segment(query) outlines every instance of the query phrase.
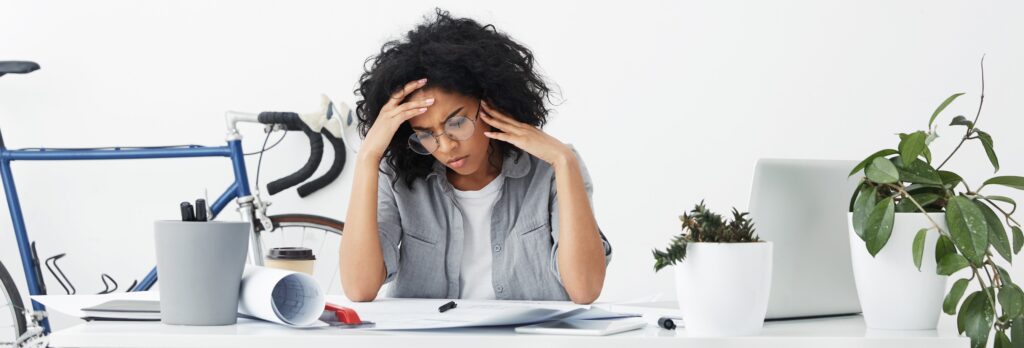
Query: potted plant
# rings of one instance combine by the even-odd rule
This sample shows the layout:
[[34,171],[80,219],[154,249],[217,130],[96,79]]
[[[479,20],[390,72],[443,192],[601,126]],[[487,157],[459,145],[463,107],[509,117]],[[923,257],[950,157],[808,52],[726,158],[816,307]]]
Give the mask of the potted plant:
[[[950,315],[956,315],[958,331],[970,337],[972,347],[983,347],[994,329],[996,347],[1009,347],[1011,340],[1017,345],[1024,342],[1024,292],[1013,283],[1007,271],[995,262],[998,257],[1009,263],[1024,245],[1020,222],[1011,217],[1017,206],[1012,198],[994,194],[990,188],[1000,186],[1024,190],[1024,176],[996,176],[984,181],[981,185],[970,185],[959,175],[944,167],[965,143],[978,141],[997,173],[999,166],[991,135],[978,128],[978,121],[984,102],[984,71],[982,65],[982,90],[977,111],[972,120],[962,116],[951,118],[950,127],[962,127],[963,133],[958,145],[936,166],[929,145],[938,135],[934,123],[942,111],[963,93],[954,94],[943,101],[930,116],[927,130],[900,134],[897,149],[885,149],[872,154],[853,169],[851,176],[862,171],[864,176],[851,201],[850,228],[856,282],[866,323],[871,328],[911,328],[932,329],[936,327],[940,309]],[[943,299],[946,277],[966,268],[967,276],[955,281]]]
[[737,336],[758,334],[761,328],[766,314],[771,281],[772,261],[772,244],[760,240],[754,233],[754,225],[746,212],[740,213],[734,207],[731,221],[709,211],[702,202],[691,211],[680,216],[682,231],[664,251],[654,250],[655,272],[669,265],[676,265],[677,296],[687,333],[694,336]]

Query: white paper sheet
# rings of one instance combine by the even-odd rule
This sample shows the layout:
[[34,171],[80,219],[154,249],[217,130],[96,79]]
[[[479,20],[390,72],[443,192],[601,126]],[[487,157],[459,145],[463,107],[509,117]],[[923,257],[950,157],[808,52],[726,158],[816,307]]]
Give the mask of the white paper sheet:
[[557,319],[585,319],[630,317],[635,315],[613,313],[586,305],[577,305],[570,302],[550,301],[498,301],[454,300],[458,306],[443,313],[438,312],[438,307],[450,301],[446,299],[405,299],[383,298],[372,302],[352,303],[343,298],[332,296],[331,302],[354,309],[363,320],[375,322],[375,326],[359,330],[414,330],[532,324]]
[[252,266],[246,266],[243,275],[240,289],[239,306],[238,310],[240,314],[257,318],[293,327],[311,327],[328,326],[318,319],[324,310],[326,301],[324,293],[315,278],[306,274],[264,267]]

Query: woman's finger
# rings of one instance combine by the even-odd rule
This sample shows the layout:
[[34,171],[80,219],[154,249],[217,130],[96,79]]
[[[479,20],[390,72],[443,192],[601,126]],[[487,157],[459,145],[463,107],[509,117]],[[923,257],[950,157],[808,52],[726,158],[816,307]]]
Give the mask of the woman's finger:
[[506,130],[506,128],[510,128],[507,123],[500,120],[494,118],[486,112],[481,112],[481,119],[490,125],[500,130]]
[[392,117],[400,122],[406,121],[427,111],[426,106],[421,108],[415,108],[403,111]]
[[414,91],[422,87],[426,84],[427,79],[426,78],[418,80],[409,82],[399,90],[395,92],[391,95],[390,99],[386,105],[385,103],[385,108],[389,107],[393,108],[399,105],[398,103]]
[[507,133],[497,132],[484,132],[484,135],[490,138],[491,138],[509,143],[511,143],[514,145],[512,136],[511,135]]
[[422,100],[412,100],[397,106],[391,111],[392,115],[396,115],[408,110],[420,108],[428,107],[434,103],[434,98],[429,98]]
[[494,118],[517,127],[522,127],[524,124],[512,118],[498,110],[495,109],[485,101],[481,103],[486,112],[494,117]]
[[493,126],[507,133],[521,134],[522,129],[513,125],[506,121],[493,117],[490,113],[485,111],[486,112],[481,113],[481,118],[488,124]]

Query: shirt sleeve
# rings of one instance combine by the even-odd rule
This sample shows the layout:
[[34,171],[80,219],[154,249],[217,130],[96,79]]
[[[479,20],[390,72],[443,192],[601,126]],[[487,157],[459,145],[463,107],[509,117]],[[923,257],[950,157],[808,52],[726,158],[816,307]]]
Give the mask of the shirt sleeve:
[[[559,271],[557,254],[559,237],[559,216],[557,191],[554,176],[552,176],[550,199],[549,210],[550,208],[551,236],[554,242],[551,252],[550,258],[551,270],[560,283],[562,282]],[[568,145],[576,155],[588,200],[593,211],[593,185],[587,169],[580,155],[572,145]],[[598,225],[598,231],[604,248],[605,256],[605,268],[609,264],[612,256],[612,247],[608,240]]]
[[385,174],[385,172],[380,172],[378,179],[378,196],[377,219],[379,231],[379,237],[386,273],[385,283],[392,281],[396,276],[399,270],[399,243],[402,237],[403,231],[401,225],[400,215],[395,198],[394,190],[391,185],[390,176]]

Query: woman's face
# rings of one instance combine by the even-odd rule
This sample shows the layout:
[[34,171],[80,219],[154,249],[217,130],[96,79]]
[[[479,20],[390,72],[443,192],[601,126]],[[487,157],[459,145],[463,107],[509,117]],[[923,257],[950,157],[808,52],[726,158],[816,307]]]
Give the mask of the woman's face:
[[[479,99],[433,87],[429,87],[416,91],[409,100],[424,100],[433,98],[434,102],[426,112],[409,120],[414,131],[426,143],[432,141],[437,143],[431,155],[459,175],[469,175],[483,171],[485,174],[488,163],[488,148],[490,140],[483,133],[490,130],[490,126],[479,119],[481,111]],[[447,135],[451,132],[457,139],[461,133],[469,137],[458,141]],[[455,122],[458,115],[469,119],[461,123]],[[433,139],[428,134],[434,134]],[[472,128],[471,132],[466,127]]]

